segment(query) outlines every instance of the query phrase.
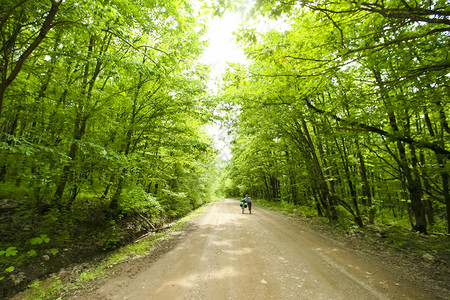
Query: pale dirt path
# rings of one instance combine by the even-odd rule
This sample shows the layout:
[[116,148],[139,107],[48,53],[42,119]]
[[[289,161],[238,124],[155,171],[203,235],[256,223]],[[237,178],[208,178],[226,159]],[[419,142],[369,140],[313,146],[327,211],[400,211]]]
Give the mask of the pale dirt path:
[[133,261],[106,280],[95,290],[88,295],[78,294],[75,298],[82,299],[163,299],[351,299],[436,299],[427,291],[413,286],[402,280],[406,274],[396,273],[389,267],[361,254],[344,248],[336,243],[313,232],[290,222],[281,215],[255,207],[252,215],[241,214],[237,200],[223,199],[192,220],[189,229],[179,233],[181,237],[174,247],[154,260]]

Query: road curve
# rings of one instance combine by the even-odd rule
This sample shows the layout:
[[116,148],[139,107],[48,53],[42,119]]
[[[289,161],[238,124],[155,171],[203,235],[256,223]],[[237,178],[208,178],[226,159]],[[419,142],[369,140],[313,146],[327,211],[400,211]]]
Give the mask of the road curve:
[[363,254],[344,248],[339,244],[316,233],[291,222],[279,214],[255,207],[252,214],[241,214],[238,200],[224,199],[210,207],[203,213],[191,220],[187,230],[181,231],[179,241],[156,260],[150,261],[133,261],[123,270],[110,278],[89,294],[89,299],[261,299],[358,299],[434,299],[430,294],[402,280],[405,274],[395,273],[393,269]]

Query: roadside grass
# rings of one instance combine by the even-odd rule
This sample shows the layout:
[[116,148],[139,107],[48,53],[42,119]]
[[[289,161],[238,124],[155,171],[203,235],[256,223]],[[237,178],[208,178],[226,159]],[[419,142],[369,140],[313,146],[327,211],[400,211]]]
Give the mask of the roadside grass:
[[114,251],[105,259],[96,266],[82,273],[75,278],[64,278],[54,275],[42,281],[38,280],[34,281],[23,294],[21,299],[27,300],[64,299],[64,296],[59,296],[65,294],[72,290],[82,289],[90,282],[101,277],[105,274],[115,265],[126,260],[149,254],[157,245],[177,231],[182,230],[191,219],[200,214],[209,207],[221,199],[216,197],[199,208],[173,223],[168,231],[153,234],[140,240],[135,243],[127,245]]
[[295,205],[293,203],[289,203],[285,201],[270,201],[262,199],[255,199],[254,202],[259,206],[267,209],[272,210],[278,211],[290,215],[299,217],[317,217],[317,212],[312,208],[307,206]]
[[26,294],[23,299],[29,300],[54,299],[59,300],[63,297],[57,297],[61,290],[65,290],[69,288],[75,288],[75,285],[71,283],[63,283],[60,277],[54,275],[49,278],[43,281],[37,280],[30,284]]

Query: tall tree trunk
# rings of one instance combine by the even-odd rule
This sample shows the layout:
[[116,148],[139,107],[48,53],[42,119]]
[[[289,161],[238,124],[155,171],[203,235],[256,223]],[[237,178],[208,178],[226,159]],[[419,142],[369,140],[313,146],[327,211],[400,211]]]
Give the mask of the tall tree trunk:
[[[442,192],[444,197],[444,201],[446,206],[447,226],[447,231],[450,235],[450,197],[449,182],[450,178],[449,174],[446,170],[446,158],[442,155],[436,154],[436,160],[440,168],[440,172],[442,184]],[[450,133],[450,130],[448,130],[448,126],[444,112],[441,108],[440,112],[441,126],[443,130],[442,135],[446,134],[444,132]],[[425,120],[430,136],[434,138],[436,135],[433,129],[429,115],[425,112]]]
[[[90,102],[92,98],[92,92],[96,81],[101,70],[102,62],[98,59],[97,59],[95,68],[90,79],[89,78],[90,63],[88,59],[87,60],[84,72],[82,92],[80,96],[77,113],[74,125],[73,139],[68,156],[71,158],[71,162],[67,164],[63,167],[62,175],[57,186],[53,199],[54,203],[59,207],[63,204],[61,203],[65,188],[69,178],[69,176],[78,153],[80,143],[86,131],[87,121],[90,116],[84,112],[86,104]],[[93,50],[96,38],[92,35],[88,49],[88,58],[93,54]],[[68,208],[74,199],[67,204]]]
[[[362,217],[361,216],[357,197],[356,192],[350,172],[348,158],[348,154],[345,146],[345,142],[342,138],[341,140],[342,148],[341,158],[343,162],[345,174],[346,174],[347,182],[349,187],[350,193],[355,211],[353,215],[356,223],[359,227],[363,227]],[[340,149],[339,146],[338,149]]]
[[318,198],[318,193],[315,189],[314,187],[312,191],[316,206],[317,212],[318,212],[318,216],[322,217],[323,215],[323,209],[320,202]]
[[[424,185],[424,190],[425,192],[428,196],[424,201],[428,223],[432,226],[435,222],[434,217],[434,213],[432,201],[431,202],[430,198],[432,194],[432,189],[428,179],[428,175],[426,169],[422,167],[421,175],[422,173],[422,178]],[[425,166],[425,156],[423,152],[424,151],[420,151],[419,157],[421,166]]]
[[75,122],[74,127],[74,134],[73,132],[74,141],[71,145],[70,150],[68,156],[71,160],[71,162],[67,164],[63,167],[62,175],[57,185],[56,190],[53,197],[54,203],[57,207],[61,208],[62,204],[61,202],[63,194],[69,178],[70,173],[72,169],[72,165],[76,159],[79,147],[79,143],[84,135],[86,128],[86,124],[87,120],[82,118],[78,115]]
[[[13,121],[7,130],[7,135],[11,136],[14,135],[15,132],[18,126],[18,120],[19,116],[17,113]],[[2,182],[6,182],[7,167],[6,163],[4,163],[1,168],[0,173],[0,181]],[[8,146],[12,146],[14,142],[14,139],[9,139],[7,138],[9,137],[5,136]]]
[[[418,169],[418,161],[414,144],[409,144],[410,155],[411,159],[412,173],[408,176],[411,176],[413,192],[415,197],[416,201],[412,202],[413,211],[416,218],[416,227],[415,229],[423,233],[427,233],[426,209],[424,203],[422,199],[423,195],[423,191],[421,182],[420,177],[420,173]],[[408,138],[410,138],[410,122],[409,117],[407,117],[405,128],[405,133]],[[405,116],[408,116],[408,111],[406,112]]]
[[[443,191],[445,199],[446,209],[447,225],[449,235],[450,233],[450,197],[449,184],[450,178],[448,173],[444,171],[441,171],[441,175],[443,184]],[[445,170],[444,166],[441,166],[441,170]]]
[[[374,211],[371,200],[369,186],[366,174],[365,165],[363,157],[360,150],[358,141],[359,140],[355,139],[356,151],[356,155],[359,161],[359,171],[361,179],[362,185],[362,192],[363,204],[369,207],[369,224],[372,224],[374,220]],[[348,158],[347,160],[348,155],[346,150],[345,141],[341,138],[342,143],[342,147],[344,156],[341,155],[343,161],[347,179],[352,199],[355,209],[356,213],[355,218],[356,223],[361,227],[363,226],[362,219],[360,212],[359,207],[356,191],[350,176]],[[345,92],[343,92],[342,95],[345,100],[343,103],[344,108],[349,118],[351,118],[351,115],[349,107],[347,98]],[[336,142],[336,146],[338,150],[340,149],[339,145]]]
[[304,135],[311,152],[313,165],[317,176],[319,187],[319,194],[324,203],[326,203],[327,207],[323,207],[328,211],[330,220],[337,220],[337,215],[333,199],[330,195],[329,188],[326,180],[318,157],[307,126],[306,122],[302,117],[302,127]]
[[265,194],[264,198],[268,200],[272,199],[270,197],[270,189],[269,184],[267,180],[267,176],[264,175],[263,177],[264,179],[265,189],[264,194]]
[[289,188],[291,196],[292,202],[294,205],[298,205],[299,203],[297,186],[297,182],[295,170],[292,163],[291,162],[289,151],[285,151],[286,161],[287,166],[288,168],[289,184]]
[[370,189],[370,185],[367,177],[367,173],[365,163],[365,161],[360,149],[358,140],[355,140],[355,142],[357,150],[357,157],[359,161],[359,170],[362,184],[362,188],[361,191],[364,203],[368,208],[368,221],[369,225],[374,223],[375,213],[375,207],[373,206],[372,199],[372,195]]
[[328,187],[316,154],[314,146],[310,137],[308,139],[306,134],[302,128],[307,125],[303,119],[300,124],[297,119],[292,119],[292,123],[288,126],[282,129],[286,136],[292,140],[296,145],[298,149],[303,155],[305,162],[305,167],[308,173],[310,188],[315,201],[319,217],[324,215],[330,220],[336,219],[336,211],[334,207],[334,202],[331,202],[331,208],[330,205],[331,198],[329,195]]
[[[405,148],[403,142],[397,141],[397,148],[399,152],[400,159],[399,161],[401,169],[406,179],[407,189],[409,193],[411,204],[410,208],[415,219],[415,225],[412,227],[416,230],[423,233],[427,233],[427,225],[425,216],[425,212],[422,200],[422,190],[420,182],[413,178],[411,170],[408,165]],[[394,123],[395,125],[395,118],[391,117]]]
[[[413,225],[413,229],[423,233],[427,233],[427,225],[424,206],[422,200],[422,190],[420,180],[418,181],[412,176],[412,172],[408,164],[405,146],[403,142],[398,139],[396,143],[399,154],[399,159],[395,158],[406,179],[407,187],[411,202],[411,210],[415,220],[415,225]],[[389,103],[389,99],[386,100],[387,92],[382,81],[380,72],[373,70],[373,73],[381,91],[381,95],[385,103],[387,109],[387,113],[390,125],[394,133],[399,133],[399,129],[394,112],[394,108]]]
[[[142,79],[142,75],[140,75],[139,80],[133,98],[132,110],[131,114],[130,123],[128,124],[128,128],[124,145],[124,156],[128,156],[130,152],[132,141],[132,137],[135,130],[134,128],[137,114],[138,112],[138,100],[139,96],[143,83]],[[115,192],[111,200],[109,207],[112,211],[118,210],[120,197],[122,193],[124,185],[124,179],[128,168],[124,168],[121,172],[121,176],[119,176],[117,187]]]
[[115,177],[114,173],[113,175],[111,175],[110,179],[100,199],[103,200],[105,200],[108,195],[109,192],[114,181]]

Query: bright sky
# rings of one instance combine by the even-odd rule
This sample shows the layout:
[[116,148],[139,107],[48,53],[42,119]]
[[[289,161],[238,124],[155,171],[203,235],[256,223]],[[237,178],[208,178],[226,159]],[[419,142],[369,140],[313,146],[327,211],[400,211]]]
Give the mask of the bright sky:
[[[241,15],[227,12],[222,18],[216,17],[208,22],[209,29],[206,37],[209,41],[209,45],[200,59],[201,62],[211,66],[211,79],[208,85],[211,92],[217,92],[218,90],[222,73],[224,73],[227,66],[227,62],[238,63],[244,63],[247,61],[243,51],[239,49],[233,38],[232,32],[238,29],[241,19]],[[215,146],[220,152],[220,156],[223,160],[227,160],[231,158],[230,144],[231,138],[227,134],[227,129],[221,128],[217,123],[206,128],[207,132],[215,137]]]
[[[200,61],[211,66],[211,79],[208,85],[211,92],[218,92],[221,76],[227,66],[227,62],[236,63],[248,63],[243,51],[239,49],[233,38],[232,32],[237,30],[241,21],[241,14],[226,12],[222,18],[216,17],[208,21],[209,30],[206,37],[209,41],[209,45],[200,59]],[[231,137],[227,135],[227,129],[223,128],[216,124],[207,127],[207,133],[215,136],[215,141],[216,147],[220,152],[221,159],[227,160],[231,158],[230,145]],[[258,24],[259,30],[263,31],[269,28],[275,28],[279,30],[283,30],[287,29],[286,23],[278,21],[269,21]]]
[[216,17],[208,22],[209,28],[206,38],[209,40],[209,45],[200,60],[205,63],[211,65],[211,77],[213,81],[209,84],[211,89],[215,90],[215,85],[214,80],[219,79],[221,75],[225,70],[227,66],[227,62],[240,63],[246,63],[246,58],[242,50],[239,49],[233,38],[232,32],[238,29],[241,19],[240,14],[233,14],[228,12],[221,18]]

